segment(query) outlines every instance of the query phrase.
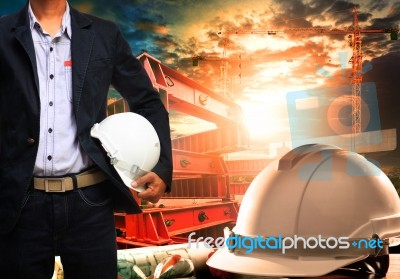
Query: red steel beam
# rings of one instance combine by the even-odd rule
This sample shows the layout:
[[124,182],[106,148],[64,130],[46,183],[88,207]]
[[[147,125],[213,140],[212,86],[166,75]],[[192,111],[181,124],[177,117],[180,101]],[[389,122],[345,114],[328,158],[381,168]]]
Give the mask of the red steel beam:
[[198,176],[199,175],[222,175],[226,174],[227,170],[226,166],[222,157],[215,155],[211,155],[179,150],[173,149],[173,159],[174,177],[180,177],[185,176],[189,177],[192,175]]
[[172,145],[174,149],[184,150],[193,152],[220,155],[232,152],[242,151],[248,148],[250,144],[247,130],[245,126],[237,124],[235,125],[230,125],[192,135],[179,137],[172,140]]
[[238,211],[237,204],[232,201],[223,201],[219,202],[207,203],[165,208],[144,209],[142,213],[133,215],[122,213],[116,213],[115,218],[116,226],[119,231],[123,232],[123,237],[116,238],[120,244],[133,246],[160,245],[170,244],[174,242],[173,237],[186,233],[223,224],[228,224],[236,222]]

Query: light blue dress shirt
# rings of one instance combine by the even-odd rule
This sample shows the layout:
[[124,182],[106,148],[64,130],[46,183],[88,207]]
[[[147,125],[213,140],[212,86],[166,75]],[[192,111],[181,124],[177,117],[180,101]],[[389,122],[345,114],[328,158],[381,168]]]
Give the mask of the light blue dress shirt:
[[58,176],[70,173],[77,173],[84,169],[88,168],[91,164],[90,160],[80,147],[77,136],[77,130],[76,123],[73,111],[72,97],[72,76],[71,41],[72,35],[70,13],[68,2],[63,18],[61,27],[53,38],[41,27],[39,22],[36,18],[29,3],[29,14],[31,31],[36,55],[37,70],[39,79],[40,103],[41,107],[40,112],[40,134],[39,145],[34,172],[34,176]]

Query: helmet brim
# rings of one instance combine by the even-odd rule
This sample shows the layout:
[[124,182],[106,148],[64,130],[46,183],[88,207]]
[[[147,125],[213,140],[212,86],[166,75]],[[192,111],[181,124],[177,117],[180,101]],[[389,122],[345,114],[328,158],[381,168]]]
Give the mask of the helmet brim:
[[349,258],[307,257],[299,258],[279,256],[266,256],[258,257],[253,255],[249,256],[244,255],[242,256],[232,253],[228,249],[224,248],[219,250],[210,257],[207,262],[208,266],[216,269],[232,273],[242,274],[242,275],[283,277],[312,277],[325,275],[342,267],[358,261],[362,260],[367,257],[364,255]]
[[138,192],[144,191],[146,189],[145,186],[146,185],[142,185],[137,187],[132,187],[131,184],[132,181],[138,178],[139,177],[133,177],[127,176],[126,172],[122,170],[121,170],[116,167],[117,168],[115,168],[117,172],[121,178],[121,179],[125,185],[129,188]]

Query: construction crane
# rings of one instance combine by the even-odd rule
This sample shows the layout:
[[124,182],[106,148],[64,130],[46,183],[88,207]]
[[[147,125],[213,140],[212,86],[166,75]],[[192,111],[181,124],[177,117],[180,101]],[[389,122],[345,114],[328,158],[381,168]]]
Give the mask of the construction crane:
[[[242,62],[263,61],[280,61],[293,62],[294,60],[301,59],[297,57],[285,55],[286,56],[273,54],[262,56],[263,57],[257,56],[256,58],[252,57],[244,57],[244,58],[240,55],[236,58],[226,57],[226,50],[224,47],[224,51],[222,57],[217,56],[199,55],[194,55],[192,58],[192,66],[198,66],[200,61],[216,61],[221,62],[220,71],[221,81],[222,79],[221,88],[221,93],[223,97],[232,98],[231,94],[228,88],[228,82],[229,78],[228,75],[229,69],[232,63],[238,62],[241,69],[242,65]],[[241,72],[238,77],[241,79]]]
[[223,32],[218,32],[219,35],[228,35],[255,34],[272,35],[292,33],[300,33],[314,35],[347,35],[352,34],[352,40],[351,44],[352,48],[352,56],[350,60],[352,64],[352,133],[353,137],[351,149],[356,152],[355,137],[361,133],[361,95],[362,73],[362,61],[363,57],[362,52],[362,39],[361,34],[368,34],[389,33],[391,40],[397,40],[399,29],[397,28],[373,29],[360,29],[358,19],[357,9],[355,5],[353,8],[353,27],[344,29],[316,27],[312,28],[290,28],[279,30],[251,29],[247,29]]

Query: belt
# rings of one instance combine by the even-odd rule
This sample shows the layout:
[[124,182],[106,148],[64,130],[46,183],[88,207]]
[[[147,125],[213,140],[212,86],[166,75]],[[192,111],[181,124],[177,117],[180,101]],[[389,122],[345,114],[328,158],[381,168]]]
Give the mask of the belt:
[[98,169],[93,169],[81,173],[62,177],[33,177],[33,185],[34,189],[38,190],[42,190],[48,192],[63,192],[70,191],[76,188],[81,188],[91,186],[99,183],[107,179],[107,176],[103,172]]

